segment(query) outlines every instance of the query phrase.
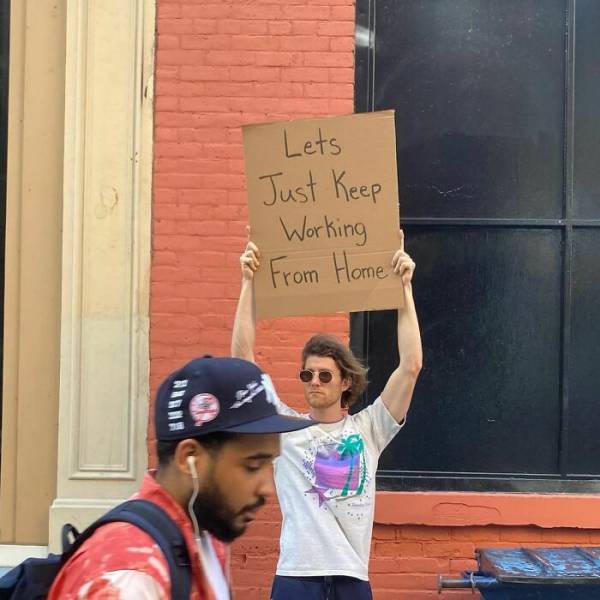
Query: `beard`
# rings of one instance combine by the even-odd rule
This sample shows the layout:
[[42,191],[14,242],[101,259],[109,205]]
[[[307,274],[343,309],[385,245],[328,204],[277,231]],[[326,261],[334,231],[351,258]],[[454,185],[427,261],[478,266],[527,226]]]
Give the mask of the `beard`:
[[340,398],[334,397],[333,398],[323,392],[319,393],[311,394],[312,389],[305,393],[305,400],[311,407],[316,408],[328,408],[332,406],[336,405],[340,403]]
[[193,511],[200,528],[206,530],[218,539],[224,542],[231,542],[245,532],[247,526],[246,522],[240,525],[236,523],[246,512],[257,509],[265,504],[265,498],[261,497],[256,503],[246,506],[236,513],[228,507],[216,481],[212,478],[203,485],[204,489],[199,492],[193,504]]

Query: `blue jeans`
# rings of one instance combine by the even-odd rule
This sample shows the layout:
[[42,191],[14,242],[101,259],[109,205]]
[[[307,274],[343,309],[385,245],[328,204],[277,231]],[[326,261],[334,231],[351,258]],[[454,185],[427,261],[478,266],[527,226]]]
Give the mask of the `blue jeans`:
[[296,577],[281,576],[275,575],[271,595],[271,600],[372,600],[372,594],[369,582],[346,576],[330,576]]

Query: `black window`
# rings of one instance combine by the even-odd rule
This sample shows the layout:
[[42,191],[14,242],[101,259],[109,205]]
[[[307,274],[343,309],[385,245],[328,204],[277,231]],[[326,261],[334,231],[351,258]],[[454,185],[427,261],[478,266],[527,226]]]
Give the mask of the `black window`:
[[[355,103],[357,112],[395,108],[401,219],[407,235],[407,248],[417,263],[415,295],[422,328],[425,368],[418,383],[407,425],[382,456],[378,481],[381,489],[600,491],[600,194],[600,1],[584,0],[357,0],[356,73]],[[353,315],[351,343],[370,365],[370,382],[364,402],[372,402],[398,361],[388,350],[396,346],[394,313],[386,311]]]

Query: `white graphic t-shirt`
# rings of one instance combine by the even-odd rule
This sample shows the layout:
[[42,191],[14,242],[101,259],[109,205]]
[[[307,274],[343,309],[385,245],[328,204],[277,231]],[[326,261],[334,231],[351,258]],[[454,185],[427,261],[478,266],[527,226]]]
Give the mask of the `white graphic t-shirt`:
[[[281,456],[275,460],[275,478],[277,493],[283,516],[277,576],[309,576],[342,575],[368,580],[368,566],[374,514],[375,490],[375,476],[380,454],[401,428],[379,397],[373,404],[354,415],[348,415],[341,421],[330,424],[320,424],[298,431],[281,434]],[[286,406],[285,413],[298,414]]]

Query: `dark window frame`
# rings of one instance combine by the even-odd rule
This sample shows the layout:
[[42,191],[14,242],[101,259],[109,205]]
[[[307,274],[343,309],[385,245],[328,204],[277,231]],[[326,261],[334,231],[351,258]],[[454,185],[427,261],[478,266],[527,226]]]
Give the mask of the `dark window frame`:
[[[600,492],[600,480],[597,475],[573,475],[568,473],[569,429],[570,375],[572,378],[573,342],[572,322],[573,306],[573,272],[574,232],[587,229],[600,230],[600,219],[584,219],[576,217],[574,191],[575,150],[574,146],[576,122],[575,105],[575,31],[577,0],[566,0],[566,26],[565,97],[564,133],[566,142],[564,150],[564,171],[563,218],[556,219],[456,218],[403,218],[402,223],[409,231],[424,228],[482,227],[535,229],[546,228],[561,231],[564,246],[562,280],[561,351],[561,371],[560,384],[561,406],[560,432],[558,452],[560,474],[556,476],[526,474],[443,472],[425,472],[380,470],[377,477],[378,489],[393,490],[544,492],[595,493]],[[357,0],[356,6],[355,89],[355,112],[367,112],[375,110],[375,15],[378,0]],[[351,348],[368,363],[375,357],[370,356],[371,313],[365,312],[351,315],[350,326]],[[373,399],[367,390],[359,409]]]

